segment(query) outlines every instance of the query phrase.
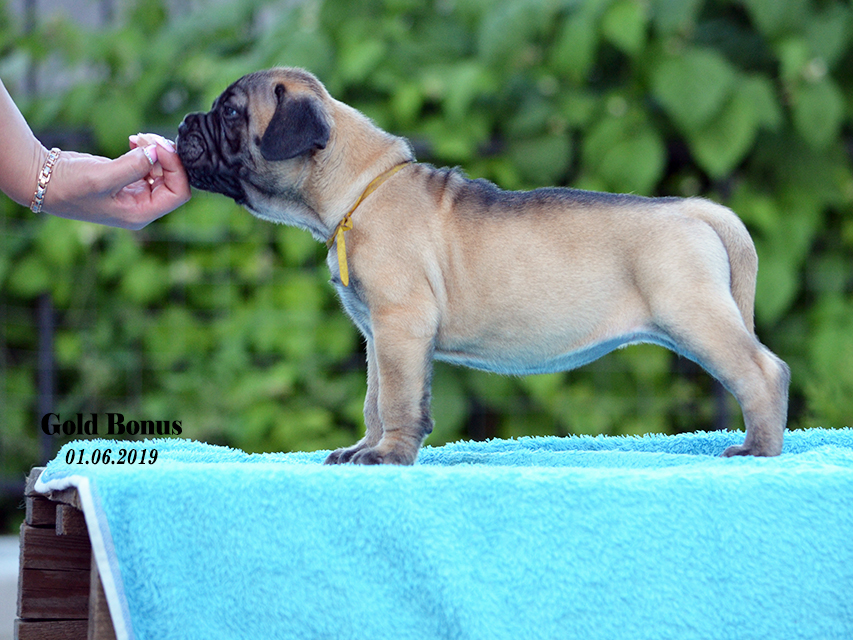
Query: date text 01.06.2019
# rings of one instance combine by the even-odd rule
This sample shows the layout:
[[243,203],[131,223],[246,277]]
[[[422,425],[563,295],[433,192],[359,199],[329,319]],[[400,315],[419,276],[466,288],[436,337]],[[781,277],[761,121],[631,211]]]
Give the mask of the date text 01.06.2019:
[[65,456],[65,464],[107,464],[111,465],[136,464],[154,464],[158,456],[158,450],[141,448],[118,449],[117,454],[111,449],[93,449],[89,451],[82,449],[69,449]]

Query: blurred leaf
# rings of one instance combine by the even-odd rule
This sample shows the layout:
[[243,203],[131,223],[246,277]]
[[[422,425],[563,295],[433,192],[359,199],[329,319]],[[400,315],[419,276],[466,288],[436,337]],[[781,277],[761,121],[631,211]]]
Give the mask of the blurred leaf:
[[495,68],[507,65],[512,66],[523,52],[538,30],[544,26],[544,22],[550,12],[548,0],[516,0],[497,3],[492,9],[484,14],[479,28],[477,41],[480,54],[484,60]]
[[638,54],[645,45],[648,16],[646,5],[639,0],[616,0],[605,13],[602,20],[602,32],[605,38],[615,46],[626,53],[632,55]]
[[761,32],[768,37],[773,37],[794,26],[801,24],[810,3],[809,0],[745,0],[744,4]]
[[690,137],[691,147],[699,163],[712,177],[721,178],[734,168],[744,157],[754,142],[758,128],[758,114],[751,96],[741,91],[735,91],[719,114],[714,118],[701,130],[694,132]]
[[196,355],[206,347],[208,334],[200,329],[196,322],[187,309],[179,307],[170,307],[155,317],[147,329],[144,337],[148,355],[152,357],[155,366],[166,368],[173,367],[191,355]]
[[558,426],[559,422],[555,420],[552,416],[535,413],[508,413],[501,422],[500,437],[507,438],[517,438],[529,436],[546,435],[551,435],[555,434],[560,430]]
[[598,105],[598,98],[590,93],[582,91],[569,91],[564,94],[559,109],[561,115],[566,118],[566,124],[577,127],[587,127],[592,120]]
[[281,225],[276,227],[275,234],[279,253],[283,255],[287,266],[300,266],[312,261],[324,252],[322,245],[315,240],[311,235],[303,230],[287,226]]
[[824,299],[816,305],[811,315],[812,332],[808,339],[811,364],[811,377],[807,384],[807,392],[812,402],[813,412],[823,418],[817,423],[824,426],[847,425],[853,424],[853,406],[849,401],[850,394],[853,393],[853,375],[849,363],[853,357],[853,306],[850,301],[833,295]]
[[72,367],[83,358],[83,343],[79,334],[66,331],[62,331],[56,334],[55,343],[55,352],[57,361],[61,366]]
[[658,380],[663,379],[668,375],[673,357],[671,352],[656,345],[648,344],[634,344],[613,354],[620,359],[625,361],[630,371],[641,381],[651,384]]
[[503,411],[508,409],[516,396],[513,388],[514,384],[512,378],[505,376],[479,371],[465,371],[464,378],[467,382],[466,387],[489,406],[492,410]]
[[443,74],[445,79],[445,105],[447,113],[451,121],[462,121],[469,116],[471,104],[480,94],[493,90],[494,82],[486,69],[476,62],[465,62],[446,68]]
[[755,192],[750,183],[744,183],[737,186],[730,203],[731,207],[735,212],[749,227],[771,234],[784,224],[781,213],[776,202],[769,195]]
[[344,44],[339,59],[338,72],[346,82],[360,82],[375,68],[386,53],[386,46],[383,41],[375,38],[365,38],[353,31],[347,34],[352,34]]
[[[312,10],[311,3],[303,3],[300,16],[298,11],[282,12],[279,23],[262,34],[257,46],[257,55],[261,58],[259,66],[293,66],[311,69],[320,77],[324,76],[332,69],[335,49],[328,35],[311,24],[312,19],[309,14]],[[364,72],[361,67],[368,68],[374,61],[372,57],[376,54],[368,49],[361,51],[344,64],[349,66],[343,73],[348,76],[352,74],[359,76]]]
[[31,254],[25,256],[12,267],[7,284],[11,294],[27,299],[32,298],[48,290],[51,282],[53,270],[47,265],[45,260],[38,254]]
[[756,302],[755,309],[757,322],[768,324],[772,324],[778,321],[788,308],[797,292],[799,287],[798,264],[790,262],[785,255],[761,240],[755,241],[759,259],[759,270],[756,288]]
[[151,33],[163,27],[167,21],[168,11],[164,0],[148,0],[141,2],[131,4],[130,17],[130,23],[133,24],[140,33]]
[[551,55],[551,64],[554,71],[568,75],[574,82],[580,82],[585,79],[595,59],[595,54],[599,39],[599,31],[597,23],[597,16],[590,10],[582,11],[568,14],[564,20]]
[[843,54],[849,43],[852,12],[849,4],[834,2],[809,20],[806,31],[806,35],[810,48],[818,58],[831,68]]
[[601,178],[609,190],[642,194],[649,194],[660,177],[664,167],[666,151],[658,134],[651,126],[630,114],[622,117],[605,117],[593,128],[584,142],[584,163]]
[[563,373],[553,373],[549,374],[541,374],[526,376],[519,379],[519,383],[523,388],[529,392],[531,396],[541,402],[546,403],[550,400],[559,389],[565,381]]
[[776,46],[779,60],[781,77],[787,84],[796,83],[801,77],[811,57],[811,53],[807,43],[804,39],[798,36],[792,36],[781,40]]
[[40,251],[53,267],[62,270],[68,270],[72,268],[76,259],[82,252],[79,236],[75,233],[73,227],[74,223],[64,219],[53,216],[46,216],[43,223],[40,227],[37,242]]
[[735,81],[735,75],[730,65],[718,52],[707,49],[691,49],[680,55],[667,57],[662,60],[655,70],[652,77],[652,86],[654,93],[679,126],[687,132],[696,131],[708,123],[723,107]]
[[537,186],[550,186],[559,180],[566,172],[571,161],[571,143],[567,135],[549,134],[537,138],[514,141],[509,145],[509,157],[518,169],[522,177]]
[[167,271],[163,265],[153,257],[145,257],[126,270],[122,282],[122,291],[133,302],[144,304],[150,303],[158,299],[168,290],[169,282]]
[[735,91],[740,100],[750,105],[755,122],[761,126],[773,130],[781,126],[783,122],[783,114],[772,83],[766,76],[755,74],[738,77]]
[[482,117],[471,114],[463,126],[436,117],[425,119],[420,128],[420,132],[428,138],[434,146],[434,153],[449,163],[463,163],[468,162],[475,156],[477,148],[488,138],[488,122]]
[[317,329],[318,336],[322,353],[333,360],[342,360],[352,353],[361,342],[360,335],[355,327],[342,310],[335,309],[323,322]]
[[106,95],[99,97],[90,107],[89,123],[92,127],[100,146],[109,155],[115,157],[127,151],[127,140],[128,136],[139,132],[139,124],[145,120],[139,104],[119,88],[115,88],[106,92]]
[[652,19],[658,31],[667,34],[678,31],[692,32],[698,12],[703,4],[703,0],[652,0]]
[[417,83],[410,81],[404,81],[399,83],[391,99],[390,105],[393,113],[402,126],[407,127],[413,124],[423,105],[425,97],[421,88]]
[[816,149],[822,149],[835,140],[840,129],[845,108],[844,99],[836,84],[831,80],[825,78],[815,83],[805,83],[801,85],[795,95],[794,106],[794,122],[799,133]]
[[307,450],[320,448],[328,441],[327,437],[334,427],[333,415],[322,408],[316,407],[282,409],[273,405],[262,414],[262,420],[266,423],[272,423],[272,429],[266,446],[274,450],[290,451],[295,450]]
[[807,265],[808,271],[808,287],[810,291],[822,293],[843,294],[846,287],[851,277],[849,260],[838,254],[829,254]]
[[468,400],[462,384],[459,379],[458,370],[445,364],[436,363],[433,377],[431,406],[434,423],[434,430],[426,443],[434,446],[459,439],[462,433],[464,423],[468,416]]

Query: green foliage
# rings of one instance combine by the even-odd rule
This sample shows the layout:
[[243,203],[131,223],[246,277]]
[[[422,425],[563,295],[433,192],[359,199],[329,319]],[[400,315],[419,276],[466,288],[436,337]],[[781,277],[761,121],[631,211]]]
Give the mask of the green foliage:
[[[88,30],[57,19],[44,22],[31,37],[17,35],[6,13],[0,13],[0,32],[13,43],[0,49],[0,69],[15,76],[31,61],[58,60],[75,80],[70,87],[22,103],[35,130],[70,128],[91,132],[96,153],[118,155],[130,134],[150,129],[172,136],[185,112],[202,109],[241,74],[273,65],[305,66],[320,77],[336,97],[364,111],[382,127],[411,139],[425,162],[460,165],[473,177],[486,177],[511,190],[558,184],[652,195],[704,195],[734,207],[752,231],[760,256],[757,314],[759,336],[793,367],[791,426],[850,424],[853,417],[851,254],[853,250],[853,174],[849,155],[853,75],[853,27],[849,3],[832,0],[308,0],[296,3],[205,3],[191,14],[172,11],[157,0],[129,2],[115,26]],[[324,263],[325,249],[301,232],[260,222],[221,196],[198,194],[188,205],[136,234],[31,214],[4,199],[0,274],[3,314],[0,372],[3,467],[16,473],[35,462],[35,299],[49,291],[57,308],[58,412],[117,412],[143,419],[182,420],[184,435],[252,450],[332,448],[355,440],[362,429],[361,404],[365,388],[362,341],[337,307]],[[434,382],[435,444],[465,436],[472,421],[487,423],[486,435],[671,432],[712,426],[715,399],[709,377],[660,348],[630,347],[573,373],[515,379],[438,366]]]

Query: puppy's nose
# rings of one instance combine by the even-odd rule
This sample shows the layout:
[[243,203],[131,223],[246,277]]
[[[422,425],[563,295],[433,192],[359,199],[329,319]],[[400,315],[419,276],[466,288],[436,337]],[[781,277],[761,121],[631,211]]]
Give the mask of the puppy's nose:
[[198,132],[198,127],[194,125],[198,118],[198,114],[188,114],[181,123],[178,128],[178,136],[176,140],[176,144],[178,155],[184,165],[188,165],[197,161],[204,155],[206,147],[203,136]]
[[178,136],[186,136],[192,128],[193,121],[197,120],[197,114],[192,113],[186,115],[183,119],[178,128]]

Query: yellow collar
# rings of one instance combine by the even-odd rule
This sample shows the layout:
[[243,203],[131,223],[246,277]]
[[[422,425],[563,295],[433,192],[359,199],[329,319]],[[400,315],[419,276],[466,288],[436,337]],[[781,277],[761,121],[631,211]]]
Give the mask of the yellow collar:
[[343,218],[327,241],[327,247],[330,248],[337,240],[337,251],[340,275],[340,279],[344,286],[348,286],[349,280],[344,234],[346,231],[351,230],[353,226],[351,216],[359,205],[382,184],[393,175],[411,163],[411,161],[406,161],[395,166],[381,174],[370,182],[356,202]]

